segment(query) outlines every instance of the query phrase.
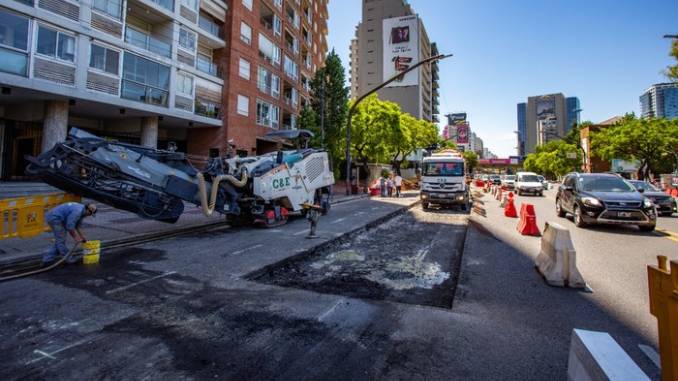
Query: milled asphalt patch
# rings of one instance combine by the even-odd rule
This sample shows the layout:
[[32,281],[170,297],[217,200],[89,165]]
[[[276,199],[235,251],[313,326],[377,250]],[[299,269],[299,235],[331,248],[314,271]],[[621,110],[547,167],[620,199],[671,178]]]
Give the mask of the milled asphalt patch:
[[468,215],[442,210],[423,211],[419,208],[401,210],[340,238],[289,258],[248,275],[247,279],[278,286],[299,288],[324,293],[344,295],[352,297],[381,300],[446,308],[451,308],[457,283],[466,232]]

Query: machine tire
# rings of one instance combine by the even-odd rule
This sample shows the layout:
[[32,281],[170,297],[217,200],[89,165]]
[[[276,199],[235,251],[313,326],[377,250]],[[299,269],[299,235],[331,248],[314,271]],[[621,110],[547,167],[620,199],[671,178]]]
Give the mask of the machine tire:
[[556,212],[558,217],[563,218],[566,216],[566,212],[563,210],[561,201],[562,200],[558,199],[556,201]]

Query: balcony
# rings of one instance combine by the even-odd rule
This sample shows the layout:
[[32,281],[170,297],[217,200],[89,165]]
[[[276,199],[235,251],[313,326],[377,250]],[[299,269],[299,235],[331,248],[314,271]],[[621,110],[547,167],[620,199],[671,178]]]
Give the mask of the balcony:
[[204,73],[211,75],[215,77],[221,78],[221,74],[218,66],[213,62],[207,60],[199,55],[196,64],[196,69]]
[[157,38],[130,27],[128,26],[125,31],[125,42],[140,48],[160,55],[171,59],[171,44],[163,41]]
[[221,119],[220,105],[210,101],[198,98],[196,98],[195,101],[194,113],[197,115],[204,116],[210,118],[217,119]]
[[123,98],[150,104],[167,107],[167,101],[169,92],[164,90],[126,79],[122,79],[122,88],[121,97]]
[[199,20],[198,24],[201,29],[207,32],[213,36],[223,40],[222,29],[219,24],[218,24],[209,16],[203,13],[200,13]]
[[159,5],[164,8],[172,12],[174,11],[174,0],[149,0],[152,2]]

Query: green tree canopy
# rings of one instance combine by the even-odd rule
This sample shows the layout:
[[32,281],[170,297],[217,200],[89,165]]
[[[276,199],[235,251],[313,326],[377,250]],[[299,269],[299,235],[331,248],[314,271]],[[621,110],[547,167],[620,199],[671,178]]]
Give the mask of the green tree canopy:
[[389,154],[388,144],[400,129],[400,118],[401,112],[399,107],[396,103],[379,100],[375,93],[362,101],[356,108],[352,116],[351,147],[351,154],[367,171],[367,163],[372,162],[385,161]]
[[465,160],[468,172],[469,173],[473,172],[473,170],[477,167],[478,163],[478,155],[473,151],[466,151],[462,154]]
[[582,160],[582,153],[579,147],[564,140],[554,140],[542,145],[535,147],[535,153],[529,154],[524,161],[523,166],[526,170],[538,173],[550,177],[559,177],[571,172],[579,170]]
[[338,55],[332,50],[327,56],[323,67],[317,70],[310,84],[312,97],[311,106],[317,117],[316,120],[317,124],[315,128],[309,128],[317,135],[313,142],[316,146],[320,146],[320,114],[324,112],[325,145],[331,157],[333,163],[337,163],[344,156],[343,138],[347,115],[348,89],[345,85],[345,70]]
[[[669,79],[670,80],[674,82],[678,82],[678,63],[674,65],[672,65],[667,67],[666,74],[666,75]],[[670,54],[673,57],[678,61],[678,39],[674,39],[672,43],[672,46]]]
[[591,133],[591,147],[593,155],[607,161],[614,159],[637,160],[639,164],[638,178],[647,178],[650,173],[658,174],[660,169],[665,170],[668,162],[674,169],[678,158],[678,120],[669,121],[665,119],[638,119],[633,116],[627,116],[616,125]]

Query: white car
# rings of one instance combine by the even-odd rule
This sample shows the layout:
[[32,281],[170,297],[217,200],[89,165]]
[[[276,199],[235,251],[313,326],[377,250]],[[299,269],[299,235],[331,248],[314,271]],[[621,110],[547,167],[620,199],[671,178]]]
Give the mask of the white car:
[[502,180],[502,186],[503,186],[507,189],[511,190],[514,189],[516,178],[518,176],[514,175],[506,175]]
[[530,172],[519,172],[517,175],[517,179],[515,183],[515,188],[518,195],[529,194],[537,195],[542,197],[543,193],[544,187],[537,174]]

